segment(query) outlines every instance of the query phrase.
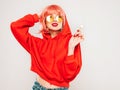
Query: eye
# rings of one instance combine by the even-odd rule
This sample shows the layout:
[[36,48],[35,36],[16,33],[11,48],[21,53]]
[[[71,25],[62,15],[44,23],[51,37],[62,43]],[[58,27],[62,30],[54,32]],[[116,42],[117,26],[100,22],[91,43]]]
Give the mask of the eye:
[[51,22],[55,19],[50,15],[46,17],[46,21],[49,22]]

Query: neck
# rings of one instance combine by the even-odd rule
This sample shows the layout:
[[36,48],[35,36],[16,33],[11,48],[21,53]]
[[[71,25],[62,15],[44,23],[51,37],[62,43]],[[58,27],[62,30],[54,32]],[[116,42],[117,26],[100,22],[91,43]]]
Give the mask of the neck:
[[60,30],[49,30],[50,33],[52,38],[54,38],[56,36],[58,36],[56,35],[62,31]]

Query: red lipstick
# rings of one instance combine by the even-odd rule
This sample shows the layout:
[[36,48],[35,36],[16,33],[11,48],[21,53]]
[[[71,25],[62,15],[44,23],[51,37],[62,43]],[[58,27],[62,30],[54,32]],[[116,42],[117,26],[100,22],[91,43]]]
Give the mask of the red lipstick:
[[58,26],[58,23],[52,23],[53,28],[54,27]]

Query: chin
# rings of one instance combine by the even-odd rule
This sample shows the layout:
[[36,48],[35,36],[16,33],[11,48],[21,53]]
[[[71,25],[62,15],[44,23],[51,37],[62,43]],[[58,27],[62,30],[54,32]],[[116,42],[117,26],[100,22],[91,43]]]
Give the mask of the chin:
[[58,31],[62,29],[60,28],[49,28],[54,31]]

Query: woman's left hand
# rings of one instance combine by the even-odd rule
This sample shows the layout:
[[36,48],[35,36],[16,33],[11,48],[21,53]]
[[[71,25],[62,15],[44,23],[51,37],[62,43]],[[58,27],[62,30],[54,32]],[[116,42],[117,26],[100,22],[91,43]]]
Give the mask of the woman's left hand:
[[76,44],[77,45],[84,40],[84,36],[82,32],[80,31],[82,30],[77,30],[77,31],[70,39],[69,44],[69,48],[75,48]]

